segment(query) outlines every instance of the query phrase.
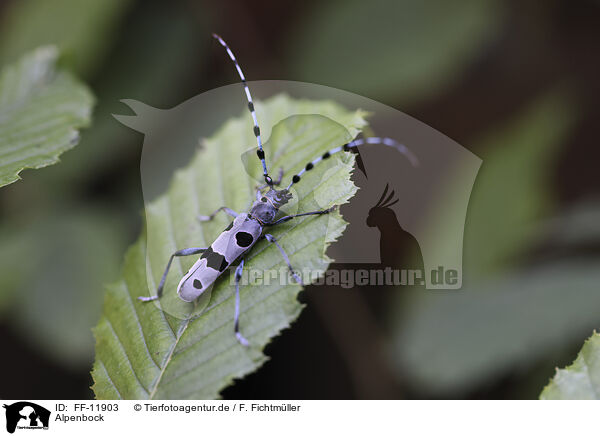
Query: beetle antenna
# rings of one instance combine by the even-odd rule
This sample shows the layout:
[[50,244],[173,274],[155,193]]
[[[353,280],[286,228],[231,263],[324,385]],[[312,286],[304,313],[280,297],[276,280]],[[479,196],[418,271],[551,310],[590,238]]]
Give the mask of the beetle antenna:
[[257,141],[258,150],[257,151],[257,155],[262,164],[264,178],[267,185],[272,186],[273,182],[272,178],[269,176],[265,159],[265,154],[262,145],[260,130],[251,94],[244,75],[235,56],[225,41],[217,34],[213,33],[213,37],[218,40],[221,45],[225,48],[230,58],[234,64],[241,80],[248,102],[248,108],[252,117],[254,126],[253,130]]
[[323,160],[327,159],[332,155],[341,151],[346,151],[364,144],[379,144],[388,146],[394,148],[407,157],[411,164],[416,167],[420,164],[416,156],[404,145],[390,138],[372,137],[367,138],[360,138],[338,147],[331,149],[307,164],[303,169],[293,176],[292,180],[287,188],[289,190],[293,184],[298,183],[305,172],[311,170],[315,165]]

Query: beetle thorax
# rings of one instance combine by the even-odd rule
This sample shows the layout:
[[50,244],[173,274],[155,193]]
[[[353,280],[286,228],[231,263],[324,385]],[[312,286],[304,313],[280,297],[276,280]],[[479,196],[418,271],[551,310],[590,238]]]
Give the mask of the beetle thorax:
[[263,223],[271,223],[275,217],[280,208],[287,203],[292,198],[292,194],[287,189],[277,190],[272,188],[255,202],[254,202],[250,212],[251,215]]

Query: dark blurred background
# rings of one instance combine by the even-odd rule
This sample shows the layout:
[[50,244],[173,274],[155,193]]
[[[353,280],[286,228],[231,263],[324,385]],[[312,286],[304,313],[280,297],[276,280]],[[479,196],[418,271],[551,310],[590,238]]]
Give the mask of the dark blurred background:
[[464,290],[454,294],[377,287],[345,289],[308,287],[305,294],[307,305],[297,322],[266,349],[271,358],[260,370],[223,391],[223,398],[536,398],[556,367],[571,363],[586,337],[600,325],[600,201],[598,105],[600,98],[600,2],[467,0],[290,2],[63,0],[0,1],[0,66],[43,44],[57,44],[61,50],[61,66],[74,72],[91,87],[97,99],[92,126],[82,132],[81,144],[61,157],[61,163],[44,169],[23,171],[22,180],[0,190],[0,398],[92,399],[90,369],[95,355],[91,329],[99,318],[104,284],[116,280],[126,247],[138,238],[142,225],[143,200],[138,167],[143,137],[117,122],[110,114],[129,111],[118,100],[129,97],[159,108],[170,108],[199,93],[237,81],[232,66],[210,36],[213,31],[223,36],[234,50],[249,80],[276,79],[310,82],[336,87],[377,100],[416,118],[460,143],[484,160],[470,202],[465,232]]

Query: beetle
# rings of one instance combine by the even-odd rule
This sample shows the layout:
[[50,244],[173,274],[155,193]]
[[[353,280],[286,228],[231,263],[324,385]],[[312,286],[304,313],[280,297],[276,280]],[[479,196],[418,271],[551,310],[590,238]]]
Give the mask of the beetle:
[[159,299],[162,295],[167,275],[174,257],[201,255],[177,285],[177,293],[180,299],[187,302],[192,302],[208,289],[226,269],[239,259],[239,263],[235,271],[235,298],[234,333],[238,341],[247,347],[249,343],[241,333],[239,327],[239,310],[240,304],[239,287],[244,265],[244,256],[262,237],[276,246],[288,267],[290,273],[298,284],[303,285],[302,280],[294,270],[287,254],[272,234],[265,233],[265,229],[288,221],[298,217],[313,215],[325,215],[333,211],[337,206],[326,209],[284,216],[277,218],[280,209],[292,199],[291,187],[300,181],[305,172],[312,170],[318,163],[341,151],[348,151],[364,144],[380,144],[395,148],[407,157],[413,165],[417,165],[417,159],[407,147],[390,138],[369,137],[356,139],[341,146],[336,147],[307,163],[303,169],[293,176],[288,186],[282,189],[275,189],[281,184],[284,172],[280,171],[277,181],[273,180],[268,172],[259,126],[251,94],[245,77],[233,53],[225,41],[217,33],[212,36],[225,48],[238,73],[247,98],[247,103],[253,122],[253,130],[257,143],[257,156],[261,163],[263,171],[264,184],[256,188],[256,198],[248,212],[238,213],[225,206],[219,208],[210,215],[198,217],[200,221],[210,221],[221,211],[234,218],[209,247],[194,247],[177,250],[171,255],[158,286],[156,295],[145,297],[141,296],[137,298],[145,302]]

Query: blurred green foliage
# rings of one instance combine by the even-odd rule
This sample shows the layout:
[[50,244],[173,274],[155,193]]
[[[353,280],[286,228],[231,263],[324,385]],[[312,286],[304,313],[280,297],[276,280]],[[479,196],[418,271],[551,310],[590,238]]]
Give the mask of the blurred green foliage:
[[[415,290],[397,295],[396,304],[389,314],[394,327],[394,353],[398,370],[410,376],[411,383],[431,394],[444,394],[466,392],[476,386],[516,368],[522,370],[535,364],[538,358],[565,347],[591,330],[598,321],[596,308],[599,304],[597,259],[588,260],[552,259],[541,264],[523,266],[526,256],[540,241],[541,222],[555,207],[552,193],[548,191],[552,169],[556,164],[560,144],[574,124],[571,98],[560,90],[542,97],[505,126],[501,126],[482,140],[481,153],[483,164],[472,192],[465,229],[463,265],[465,276],[462,290],[455,292],[442,292]],[[439,205],[436,233],[443,235],[444,212],[452,206],[442,201]],[[556,228],[555,237],[564,230]],[[448,198],[453,198],[451,186]]]
[[[90,80],[98,101],[92,126],[82,133],[80,148],[64,155],[56,170],[27,174],[28,179],[3,191],[0,225],[1,242],[0,253],[0,314],[15,332],[42,355],[74,371],[88,371],[93,359],[94,342],[91,329],[100,316],[103,288],[106,283],[116,278],[125,247],[133,238],[133,231],[138,228],[142,202],[139,189],[139,174],[114,174],[115,169],[127,168],[126,162],[137,158],[140,146],[127,146],[137,139],[137,135],[114,120],[110,113],[121,110],[119,99],[125,97],[150,98],[156,105],[177,102],[182,90],[182,82],[190,73],[190,60],[205,43],[197,34],[199,27],[196,21],[181,9],[159,4],[147,4],[129,24],[132,2],[74,1],[42,2],[33,0],[13,3],[6,6],[0,17],[4,25],[0,29],[0,64],[9,62],[23,51],[41,44],[54,43],[60,50],[60,67],[82,74]],[[157,27],[165,29],[164,37],[152,38]],[[111,182],[121,186],[112,192],[105,192]],[[101,195],[89,194],[100,189]]]
[[386,101],[398,99],[406,103],[430,97],[455,81],[481,54],[488,44],[492,43],[502,25],[503,19],[503,4],[495,0],[468,0],[457,2],[448,2],[443,0],[409,1],[394,1],[377,0],[371,1],[351,0],[342,2],[329,2],[313,10],[302,23],[287,54],[292,70],[306,81],[332,86]]
[[14,61],[23,53],[43,45],[52,44],[57,46],[62,54],[65,65],[83,76],[90,76],[101,64],[114,41],[115,33],[125,13],[132,3],[130,0],[55,0],[51,1],[39,0],[25,0],[11,3],[3,15],[0,27],[0,64]]
[[102,289],[107,277],[114,277],[118,269],[118,260],[125,248],[125,236],[113,211],[97,207],[70,208],[38,217],[34,220],[4,225],[1,237],[3,242],[0,248],[0,288],[19,291],[11,295],[12,310],[5,314],[30,344],[65,365],[72,367],[88,364],[93,357],[93,341],[90,326],[99,318],[102,300]]

